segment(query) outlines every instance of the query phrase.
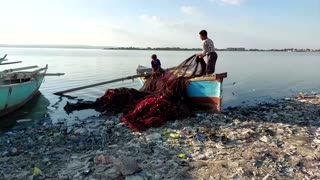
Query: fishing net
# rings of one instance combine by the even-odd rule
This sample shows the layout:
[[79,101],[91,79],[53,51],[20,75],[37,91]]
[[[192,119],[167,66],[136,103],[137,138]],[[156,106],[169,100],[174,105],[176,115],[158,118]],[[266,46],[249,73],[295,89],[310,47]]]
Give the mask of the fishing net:
[[146,81],[142,88],[139,90],[128,88],[111,89],[107,90],[105,94],[94,102],[85,102],[73,104],[68,104],[65,108],[67,112],[89,108],[93,108],[105,114],[122,112],[126,114],[121,118],[121,122],[123,122],[135,131],[142,131],[152,127],[157,127],[166,123],[166,121],[184,118],[192,115],[189,99],[187,96],[187,86],[189,82],[189,79],[197,76],[201,76],[205,73],[206,65],[203,59],[199,59],[196,55],[194,55],[184,61],[173,70],[161,75],[157,74],[151,75]]

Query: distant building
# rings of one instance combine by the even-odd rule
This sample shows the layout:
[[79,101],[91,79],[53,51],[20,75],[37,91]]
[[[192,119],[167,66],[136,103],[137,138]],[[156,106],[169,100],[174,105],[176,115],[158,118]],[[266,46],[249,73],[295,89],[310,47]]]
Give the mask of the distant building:
[[245,51],[247,49],[240,47],[242,48],[228,48],[225,50],[230,51]]

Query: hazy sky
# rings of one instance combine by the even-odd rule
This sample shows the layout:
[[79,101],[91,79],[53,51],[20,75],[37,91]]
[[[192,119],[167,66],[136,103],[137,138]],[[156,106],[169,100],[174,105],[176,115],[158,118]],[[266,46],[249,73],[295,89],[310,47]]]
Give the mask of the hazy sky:
[[159,47],[169,46],[192,47],[200,47],[201,43],[197,33],[202,29],[206,29],[218,48],[231,47],[264,48],[284,48],[288,47],[305,48],[320,48],[320,0],[0,0],[1,9],[0,14],[0,44],[61,44],[123,46],[144,46]]

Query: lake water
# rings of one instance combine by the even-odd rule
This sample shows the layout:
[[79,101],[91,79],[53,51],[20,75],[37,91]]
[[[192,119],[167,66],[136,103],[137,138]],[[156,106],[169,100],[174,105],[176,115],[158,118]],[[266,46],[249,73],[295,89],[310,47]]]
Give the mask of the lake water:
[[[49,66],[48,72],[53,73],[61,72],[66,74],[60,77],[46,77],[46,78],[40,90],[41,94],[19,111],[13,115],[1,119],[1,121],[9,121],[28,118],[40,120],[44,118],[50,118],[54,121],[61,119],[69,119],[84,118],[91,115],[96,115],[97,113],[91,110],[83,111],[70,114],[66,114],[63,109],[67,101],[75,101],[53,95],[52,93],[74,87],[95,83],[125,76],[134,75],[138,64],[148,66],[150,65],[150,55],[156,52],[164,68],[175,66],[196,52],[184,51],[161,51],[157,52],[147,51],[131,51],[86,49],[48,49],[26,48],[0,48],[1,55],[7,53],[10,61],[16,61],[20,60],[24,63],[14,65],[2,66],[0,70],[30,65]],[[228,72],[228,78],[224,81],[223,97],[223,107],[243,105],[250,105],[275,99],[291,96],[300,92],[319,92],[320,87],[320,83],[318,79],[320,76],[320,53],[269,52],[218,52],[219,57],[217,63],[216,72]],[[127,87],[140,88],[141,86],[138,80],[132,81],[131,80],[79,91],[68,94],[85,100],[94,100],[98,97],[104,94],[105,90],[109,88]]]

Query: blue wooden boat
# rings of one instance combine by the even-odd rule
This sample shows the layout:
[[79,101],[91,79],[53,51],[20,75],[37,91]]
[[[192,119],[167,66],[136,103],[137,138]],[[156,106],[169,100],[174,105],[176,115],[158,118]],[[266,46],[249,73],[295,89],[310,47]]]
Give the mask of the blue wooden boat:
[[[222,100],[222,89],[223,79],[227,77],[227,73],[223,73],[219,74],[215,74],[211,76],[208,76],[198,77],[190,79],[190,83],[187,87],[187,93],[190,98],[192,101],[196,106],[208,109],[213,112],[221,112]],[[137,69],[137,74],[149,74],[153,71],[151,70],[153,69],[142,66],[139,65]],[[139,79],[142,85],[147,80],[145,77],[144,77],[139,78]]]
[[37,94],[40,87],[42,83],[47,70],[49,66],[30,72],[14,72],[17,70],[34,68],[38,66],[30,66],[32,67],[27,67],[8,70],[0,72],[0,117],[8,114],[18,109],[28,102],[31,98]]

